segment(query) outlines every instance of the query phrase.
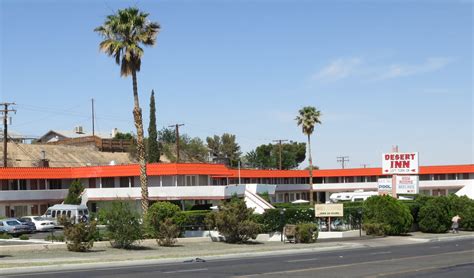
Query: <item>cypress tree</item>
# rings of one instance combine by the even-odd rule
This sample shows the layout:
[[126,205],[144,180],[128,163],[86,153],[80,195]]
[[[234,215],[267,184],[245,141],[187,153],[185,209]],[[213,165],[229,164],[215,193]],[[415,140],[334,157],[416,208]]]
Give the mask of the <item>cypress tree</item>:
[[78,180],[74,180],[71,184],[67,195],[64,201],[64,204],[72,204],[77,205],[81,203],[81,194],[84,189],[84,187],[80,181]]
[[147,157],[148,163],[150,163],[159,162],[160,158],[160,151],[159,146],[157,140],[156,114],[155,100],[154,96],[154,92],[153,89],[151,93],[150,104],[150,118],[148,130],[148,136],[149,134],[148,143],[148,159]]

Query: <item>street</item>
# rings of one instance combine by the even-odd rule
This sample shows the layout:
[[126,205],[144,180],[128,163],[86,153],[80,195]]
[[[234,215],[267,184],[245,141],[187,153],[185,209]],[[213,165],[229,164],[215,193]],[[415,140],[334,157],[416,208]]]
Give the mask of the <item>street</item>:
[[469,239],[447,241],[397,246],[343,250],[324,252],[245,258],[218,260],[206,260],[205,256],[202,260],[184,261],[180,263],[147,265],[121,266],[106,268],[95,268],[76,270],[71,270],[26,274],[7,275],[2,277],[128,277],[132,276],[137,277],[232,277],[316,277],[405,277],[471,277],[474,272],[474,241]]

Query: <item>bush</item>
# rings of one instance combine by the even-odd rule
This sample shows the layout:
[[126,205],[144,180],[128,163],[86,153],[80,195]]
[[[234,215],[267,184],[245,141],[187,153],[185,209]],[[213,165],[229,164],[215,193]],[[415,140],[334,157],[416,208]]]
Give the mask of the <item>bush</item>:
[[171,223],[177,227],[179,236],[180,227],[186,220],[186,216],[183,214],[178,206],[169,202],[156,202],[149,208],[147,213],[145,216],[145,223],[147,234],[151,237],[157,239],[158,244],[160,242],[159,240],[160,230],[166,230],[166,226],[162,229],[161,227],[165,221]]
[[385,231],[388,229],[387,225],[375,223],[366,223],[362,225],[363,230],[367,232],[365,233],[368,235],[372,235],[381,236],[385,235]]
[[[283,227],[287,224],[295,224],[313,222],[315,221],[314,210],[306,207],[301,208],[297,208],[279,209],[271,209],[267,210],[263,213],[261,217],[256,217],[259,218],[258,223],[262,224],[263,231],[268,232],[282,231]],[[283,216],[281,213],[283,210]]]
[[474,200],[473,200],[466,196],[462,196],[460,197],[453,194],[448,196],[449,203],[450,207],[450,216],[451,218],[456,215],[460,215],[461,219],[459,223],[461,229],[472,231],[474,230]]
[[132,210],[129,204],[125,202],[117,202],[112,203],[110,207],[106,210],[105,215],[108,224],[107,227],[107,235],[111,242],[112,247],[117,248],[130,249],[134,244],[134,243],[142,239],[142,229],[140,223],[140,219],[139,214]]
[[157,241],[160,246],[170,246],[174,245],[177,241],[177,238],[180,234],[180,229],[174,222],[171,218],[167,218],[162,222],[161,222],[159,226],[159,230],[157,232]]
[[18,238],[21,240],[29,240],[30,239],[28,235],[23,234],[24,235],[22,235]]
[[182,213],[184,217],[184,221],[181,228],[186,229],[192,229],[204,227],[206,226],[205,221],[207,215],[211,213],[211,211],[203,210],[197,210],[193,211],[184,211],[180,213]]
[[431,198],[421,207],[418,216],[418,221],[421,232],[436,233],[442,233],[447,232],[451,225],[450,209],[449,202],[448,198],[444,196],[439,197]]
[[49,235],[43,240],[48,241],[55,242],[53,241],[60,242],[64,242],[65,240],[64,235],[56,235],[52,234],[54,235]]
[[82,223],[72,224],[71,219],[64,218],[60,218],[60,222],[64,227],[64,236],[66,240],[67,246],[67,250],[75,252],[85,252],[89,250],[93,247],[94,239],[96,232],[96,222],[94,221],[87,223]]
[[211,213],[207,218],[206,221],[209,225],[217,227],[218,231],[225,236],[226,242],[231,243],[244,243],[251,239],[255,239],[260,231],[261,229],[261,225],[252,220],[252,216],[254,209],[247,208],[247,207],[243,199],[232,198],[232,200],[223,204],[218,212]]
[[318,228],[316,224],[312,223],[301,223],[296,225],[296,242],[299,243],[315,243],[318,237]]
[[0,232],[0,239],[11,239],[12,237],[11,235],[3,232]]
[[386,195],[384,196],[373,196],[367,199],[364,203],[364,214],[363,216],[365,224],[380,224],[383,229],[385,235],[398,235],[409,232],[413,222],[413,218],[407,206],[391,196]]

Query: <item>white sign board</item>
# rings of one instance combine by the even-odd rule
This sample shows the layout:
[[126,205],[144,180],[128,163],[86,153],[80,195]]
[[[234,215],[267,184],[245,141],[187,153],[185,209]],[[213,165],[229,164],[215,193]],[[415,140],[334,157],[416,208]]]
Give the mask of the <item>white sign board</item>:
[[378,181],[378,191],[379,195],[391,195],[392,193],[392,178],[379,178]]
[[318,217],[342,217],[343,215],[343,204],[316,204],[315,207],[315,216]]
[[383,154],[382,163],[382,174],[418,174],[419,170],[418,152],[414,152],[412,153],[387,153]]
[[418,194],[419,192],[419,183],[418,185],[419,180],[418,176],[396,176],[396,193],[399,194]]

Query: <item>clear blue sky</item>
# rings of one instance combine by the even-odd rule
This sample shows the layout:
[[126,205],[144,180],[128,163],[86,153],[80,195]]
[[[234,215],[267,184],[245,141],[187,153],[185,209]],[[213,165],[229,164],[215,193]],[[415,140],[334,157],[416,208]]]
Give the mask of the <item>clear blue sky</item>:
[[2,0],[0,8],[1,26],[1,62],[0,83],[1,101],[16,102],[17,111],[10,129],[25,135],[39,136],[51,129],[68,130],[79,124],[91,131],[90,99],[95,98],[97,120],[96,129],[109,133],[114,126],[123,131],[135,131],[132,116],[132,83],[130,78],[121,78],[113,60],[98,51],[99,36],[92,30],[103,23],[105,16],[118,9],[134,5],[150,13],[150,18],[163,26],[156,47],[146,49],[138,79],[141,105],[144,111],[145,127],[148,127],[148,106],[151,89],[157,94],[157,119],[159,127],[176,123],[185,123],[180,132],[201,137],[228,132],[235,134],[244,152],[275,139],[306,140],[294,120],[300,107],[311,105],[322,111],[323,125],[317,127],[312,138],[314,163],[323,168],[339,168],[335,156],[346,155],[350,157],[349,167],[358,167],[362,164],[380,167],[381,153],[390,151],[392,145],[398,144],[401,151],[419,151],[421,165],[473,163],[473,1],[383,1],[239,1],[66,1],[22,1]]

